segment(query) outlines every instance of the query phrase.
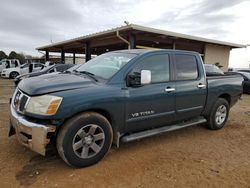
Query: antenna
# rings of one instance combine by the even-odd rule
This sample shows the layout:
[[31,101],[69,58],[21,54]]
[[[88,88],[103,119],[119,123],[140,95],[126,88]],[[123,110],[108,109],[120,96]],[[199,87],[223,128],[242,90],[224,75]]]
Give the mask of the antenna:
[[127,21],[125,21],[123,22],[127,25],[131,24]]
[[50,40],[51,44],[53,44],[52,37],[53,36],[50,36]]

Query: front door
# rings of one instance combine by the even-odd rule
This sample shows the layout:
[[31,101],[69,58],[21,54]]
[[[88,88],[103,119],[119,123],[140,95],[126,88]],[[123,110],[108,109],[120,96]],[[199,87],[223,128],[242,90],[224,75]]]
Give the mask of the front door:
[[151,70],[151,83],[146,85],[135,87],[128,87],[127,96],[128,98],[126,104],[126,119],[127,131],[130,132],[138,131],[146,129],[165,125],[173,121],[175,113],[175,92],[171,89],[175,88],[174,83],[175,82],[171,82],[170,69],[170,59],[168,54],[164,53],[160,53],[152,55],[146,57],[140,61],[138,63],[133,70],[131,70],[130,74],[140,74],[141,70]]
[[25,74],[29,73],[29,64],[27,63],[28,64],[23,64],[20,68],[20,74],[23,75],[21,74]]

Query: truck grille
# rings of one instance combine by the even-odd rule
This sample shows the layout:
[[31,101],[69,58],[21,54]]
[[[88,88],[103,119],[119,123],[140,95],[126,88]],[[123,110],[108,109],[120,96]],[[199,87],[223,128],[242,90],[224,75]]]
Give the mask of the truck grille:
[[13,104],[16,110],[21,113],[24,113],[25,107],[28,101],[29,97],[23,93],[19,90],[17,90],[16,95],[15,93]]

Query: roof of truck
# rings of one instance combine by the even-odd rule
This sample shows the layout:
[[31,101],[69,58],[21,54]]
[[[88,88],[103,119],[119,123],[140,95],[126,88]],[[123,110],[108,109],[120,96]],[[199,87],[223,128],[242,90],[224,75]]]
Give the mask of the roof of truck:
[[156,51],[162,52],[160,51],[169,52],[177,52],[188,53],[199,54],[198,52],[190,51],[183,50],[167,49],[130,49],[126,50],[119,50],[109,52],[111,53],[119,53],[117,52],[124,53],[139,54],[137,55],[142,54],[153,52],[158,52]]

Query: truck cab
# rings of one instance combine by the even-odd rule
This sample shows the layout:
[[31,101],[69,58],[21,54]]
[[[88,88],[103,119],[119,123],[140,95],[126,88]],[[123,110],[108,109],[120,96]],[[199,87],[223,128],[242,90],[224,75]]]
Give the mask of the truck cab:
[[20,63],[18,59],[2,59],[0,62],[0,72],[2,72],[2,70],[8,68],[12,68],[20,66]]

